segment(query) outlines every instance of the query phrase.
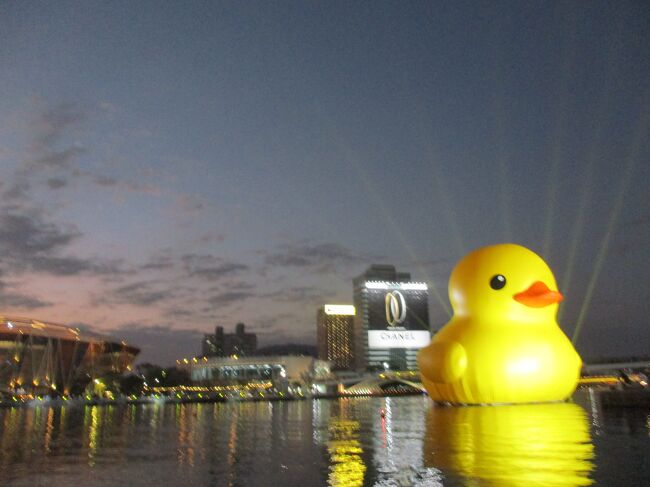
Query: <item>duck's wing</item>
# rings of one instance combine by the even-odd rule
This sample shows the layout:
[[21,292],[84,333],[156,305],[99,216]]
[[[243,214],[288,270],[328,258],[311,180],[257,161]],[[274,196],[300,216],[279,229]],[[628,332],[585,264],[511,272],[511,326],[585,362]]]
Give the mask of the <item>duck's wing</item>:
[[467,365],[467,355],[464,347],[459,343],[455,341],[442,341],[432,343],[419,351],[417,359],[419,368],[422,375],[431,382],[442,383],[452,383],[459,379],[463,374]]

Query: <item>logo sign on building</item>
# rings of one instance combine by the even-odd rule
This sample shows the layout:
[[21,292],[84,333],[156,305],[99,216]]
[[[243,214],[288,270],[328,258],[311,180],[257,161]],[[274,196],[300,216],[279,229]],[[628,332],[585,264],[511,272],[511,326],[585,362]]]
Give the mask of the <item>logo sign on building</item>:
[[402,293],[398,291],[391,291],[386,293],[385,298],[386,321],[389,327],[393,327],[402,323],[403,323],[406,318],[407,309],[404,297]]
[[368,347],[372,349],[401,348],[421,348],[427,345],[430,341],[429,321],[427,300],[428,296],[426,283],[410,283],[368,282],[366,288],[368,303]]

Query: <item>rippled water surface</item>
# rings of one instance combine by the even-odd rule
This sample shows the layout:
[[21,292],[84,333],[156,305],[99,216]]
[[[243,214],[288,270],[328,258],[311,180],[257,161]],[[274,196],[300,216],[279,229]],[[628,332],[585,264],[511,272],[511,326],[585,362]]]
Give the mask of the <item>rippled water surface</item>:
[[0,410],[0,485],[82,485],[86,486],[113,485],[317,486],[324,485],[436,486],[441,485],[650,485],[650,411],[641,409],[603,409],[582,395],[573,403],[521,406],[446,408],[433,408],[427,397],[408,397],[213,404],[37,407]]

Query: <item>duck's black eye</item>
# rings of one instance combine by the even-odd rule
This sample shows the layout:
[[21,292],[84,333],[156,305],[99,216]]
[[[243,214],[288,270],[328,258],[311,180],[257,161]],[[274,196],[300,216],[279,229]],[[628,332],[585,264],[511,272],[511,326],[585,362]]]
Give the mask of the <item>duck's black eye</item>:
[[499,290],[505,287],[506,283],[506,278],[502,275],[499,274],[492,277],[490,281],[490,287],[495,290]]

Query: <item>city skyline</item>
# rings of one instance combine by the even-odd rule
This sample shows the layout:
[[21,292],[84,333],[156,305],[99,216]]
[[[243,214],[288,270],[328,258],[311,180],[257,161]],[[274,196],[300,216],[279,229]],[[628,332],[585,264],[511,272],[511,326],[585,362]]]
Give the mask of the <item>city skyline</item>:
[[643,355],[650,346],[647,328],[650,225],[649,196],[650,34],[646,27],[650,14],[642,3],[520,3],[435,5],[428,3],[357,5],[341,2],[272,5],[262,2],[177,5],[61,2],[54,4],[5,4],[0,7],[0,113],[0,313],[78,326],[126,340],[141,348],[141,359],[165,364],[200,351],[201,338],[217,326],[230,328],[243,321],[263,346],[289,342],[316,344],[316,309],[326,303],[352,303],[352,279],[372,264],[392,264],[428,285],[431,329],[441,328],[451,315],[446,288],[450,271],[465,253],[484,245],[511,241],[531,248],[549,264],[565,297],[558,321],[570,338],[578,331],[576,347],[583,357]]

